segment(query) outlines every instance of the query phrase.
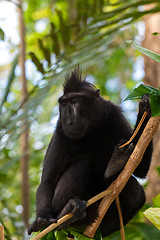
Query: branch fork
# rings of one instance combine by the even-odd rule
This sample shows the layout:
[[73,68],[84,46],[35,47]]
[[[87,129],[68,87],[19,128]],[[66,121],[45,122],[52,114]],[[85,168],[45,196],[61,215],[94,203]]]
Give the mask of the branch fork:
[[[138,142],[125,167],[121,172],[115,181],[103,192],[97,195],[91,199],[87,201],[87,207],[89,206],[98,200],[102,198],[103,198],[98,208],[98,212],[99,218],[96,219],[92,224],[92,225],[87,226],[87,227],[84,232],[84,235],[90,238],[94,238],[96,232],[106,212],[111,204],[118,196],[125,186],[130,177],[133,173],[139,164],[148,145],[152,139],[159,125],[160,121],[160,116],[156,117],[151,117],[148,122],[143,132],[138,141]],[[35,236],[32,240],[37,240],[44,236],[48,233],[67,220],[73,216],[72,214],[67,214],[56,222],[52,224],[40,233]]]

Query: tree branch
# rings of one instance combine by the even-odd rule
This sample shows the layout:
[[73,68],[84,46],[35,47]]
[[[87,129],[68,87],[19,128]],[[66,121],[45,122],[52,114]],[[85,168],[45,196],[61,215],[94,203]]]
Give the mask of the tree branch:
[[120,226],[121,227],[120,232],[121,236],[121,240],[125,240],[125,234],[124,229],[123,218],[120,204],[119,197],[119,196],[115,199],[118,212],[119,216]]
[[[20,138],[20,142],[22,154],[23,155],[20,162],[21,167],[22,179],[21,191],[22,196],[23,216],[23,220],[25,224],[26,227],[28,227],[29,211],[29,185],[28,170],[29,158],[29,154],[27,153],[29,148],[29,138],[28,125],[27,116],[26,114],[26,119],[23,120],[22,132]],[[21,79],[22,89],[22,99],[26,99],[28,96],[27,84],[25,72],[25,48],[26,50],[25,43],[25,26],[23,16],[22,4],[22,0],[18,0],[20,8],[18,9],[19,13],[20,36],[21,39],[20,44],[20,49],[21,51],[20,56],[21,74],[20,81]],[[25,107],[23,107],[24,113],[25,111]]]
[[[104,216],[109,207],[116,197],[117,197],[124,187],[132,174],[136,168],[139,164],[147,147],[149,143],[152,139],[154,134],[156,131],[160,121],[160,116],[156,117],[152,117],[148,122],[139,140],[124,169],[120,174],[116,180],[104,191],[87,201],[87,207],[89,206],[100,199],[103,198],[99,206],[98,211],[99,218],[91,225],[90,225],[85,229],[84,234],[85,235],[91,238],[94,238],[94,236],[98,227]],[[54,229],[69,219],[73,216],[72,214],[68,214],[59,219],[56,224],[55,222],[31,239],[33,240],[37,240],[41,238]]]
[[154,134],[156,131],[160,122],[160,116],[156,117],[151,117],[146,126],[138,142],[125,167],[118,177],[107,189],[112,191],[112,193],[108,196],[104,197],[101,202],[98,209],[98,215],[99,217],[94,222],[85,229],[84,234],[85,235],[90,238],[94,238],[95,233],[101,222],[106,212],[111,204],[117,196],[118,196],[125,186],[127,182],[139,164],[148,145],[152,139]]
[[[73,217],[73,214],[69,213],[71,214],[66,214],[66,215],[59,219],[58,219],[57,223],[54,223],[49,226],[41,232],[38,234],[33,238],[31,239],[33,240],[37,240],[41,238],[51,231],[58,227],[60,225],[65,222],[72,217]],[[106,196],[111,194],[111,190],[106,189],[106,190],[100,193],[89,200],[87,202],[87,207],[99,200],[105,197]]]

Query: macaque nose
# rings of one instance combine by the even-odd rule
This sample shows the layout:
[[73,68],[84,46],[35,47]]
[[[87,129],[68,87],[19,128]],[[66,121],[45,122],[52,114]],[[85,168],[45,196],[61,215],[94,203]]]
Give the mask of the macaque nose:
[[66,123],[67,125],[71,125],[72,123],[72,113],[73,115],[72,110],[70,105],[68,105],[66,117]]
[[72,122],[71,118],[67,118],[66,123],[68,124],[66,125],[71,125],[72,123]]

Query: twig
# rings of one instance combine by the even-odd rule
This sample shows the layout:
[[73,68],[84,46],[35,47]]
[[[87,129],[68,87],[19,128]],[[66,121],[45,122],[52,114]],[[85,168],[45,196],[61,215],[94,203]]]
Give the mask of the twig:
[[120,223],[120,228],[121,226],[120,232],[121,236],[121,240],[125,240],[125,234],[124,229],[123,218],[120,204],[119,197],[119,196],[115,199],[116,203],[116,204],[118,211]]
[[[37,240],[41,238],[51,231],[53,230],[60,225],[65,222],[72,217],[73,217],[73,214],[69,213],[71,214],[67,214],[58,220],[57,223],[54,223],[49,226],[41,232],[31,239],[33,240]],[[95,196],[89,200],[87,202],[87,207],[99,200],[103,198],[108,195],[110,195],[112,190],[110,190],[106,189],[106,190]]]
[[41,232],[34,237],[33,236],[32,240],[37,240],[41,238],[54,229],[69,219],[74,215],[72,214],[68,214],[64,216],[57,221],[57,223],[54,223],[49,226]]
[[160,120],[160,116],[156,117],[151,117],[148,122],[143,132],[138,141],[138,142],[125,167],[120,174],[116,180],[109,186],[108,190],[112,190],[113,192],[108,196],[104,197],[101,202],[98,209],[98,215],[99,217],[90,225],[85,229],[84,234],[85,235],[90,238],[94,238],[96,231],[109,207],[114,200],[120,193],[123,189],[129,179],[139,164],[148,145],[152,139],[154,134],[156,131],[158,127]]
[[146,110],[143,114],[143,115],[137,127],[129,141],[128,141],[119,147],[120,148],[121,148],[127,145],[131,142],[132,142],[132,141],[135,137],[139,130],[146,117],[148,113]]

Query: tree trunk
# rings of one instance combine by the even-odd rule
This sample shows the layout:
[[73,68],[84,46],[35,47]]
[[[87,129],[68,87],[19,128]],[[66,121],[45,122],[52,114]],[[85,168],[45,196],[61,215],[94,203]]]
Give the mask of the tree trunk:
[[70,20],[71,24],[75,24],[76,22],[77,17],[76,2],[75,0],[67,0],[68,9],[69,15]]
[[0,240],[5,240],[4,233],[4,228],[1,224],[0,226]]
[[[146,190],[147,201],[151,203],[152,202],[152,198],[157,196],[160,192],[160,178],[157,172],[155,167],[160,166],[160,127],[159,127],[155,135],[154,140],[154,149],[151,166],[149,171],[148,178],[148,182],[149,182],[148,186]],[[143,42],[143,46],[148,49],[160,54],[160,35],[153,35],[154,32],[160,33],[160,13],[158,13],[153,15],[147,16],[145,18],[145,39]],[[151,86],[158,88],[160,84],[160,65],[159,63],[154,61],[148,57],[144,55],[145,73],[144,83]]]
[[[28,167],[29,157],[28,152],[29,146],[28,127],[27,117],[26,115],[26,119],[23,120],[23,125],[21,130],[22,132],[20,140],[21,150],[22,156],[20,166],[21,164],[22,182],[21,188],[22,196],[23,216],[23,220],[25,224],[26,227],[28,227],[29,211],[29,192]],[[19,15],[20,35],[21,40],[20,45],[20,52],[21,50],[20,59],[21,71],[21,75],[22,93],[22,102],[27,96],[27,84],[25,74],[25,29],[23,17],[22,2],[22,0],[19,0],[19,4],[20,6],[19,11]],[[25,111],[25,106],[23,106],[23,110]]]

